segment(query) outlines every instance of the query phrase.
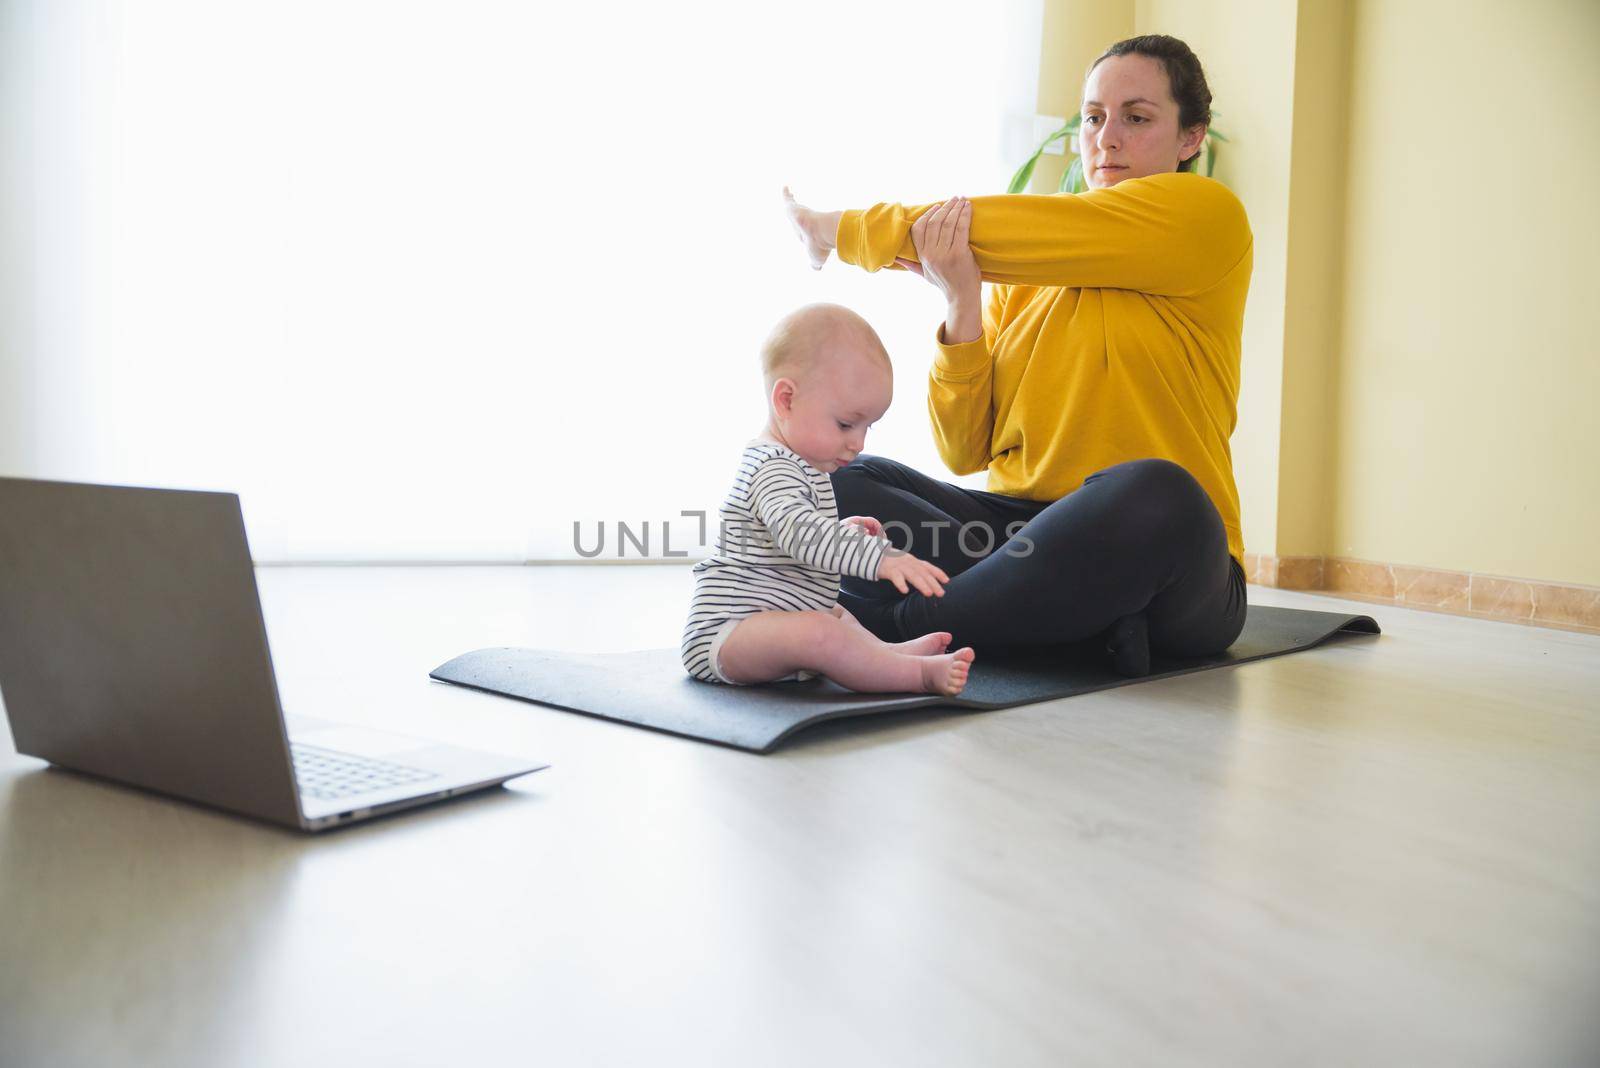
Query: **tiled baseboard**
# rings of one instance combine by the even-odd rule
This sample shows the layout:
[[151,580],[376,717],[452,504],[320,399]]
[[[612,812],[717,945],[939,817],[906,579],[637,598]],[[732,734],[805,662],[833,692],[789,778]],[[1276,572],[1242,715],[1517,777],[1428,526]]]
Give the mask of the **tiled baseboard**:
[[1600,587],[1567,585],[1466,572],[1431,569],[1322,556],[1279,556],[1245,553],[1243,562],[1247,581],[1256,585],[1318,593],[1444,612],[1485,619],[1516,622],[1600,634]]

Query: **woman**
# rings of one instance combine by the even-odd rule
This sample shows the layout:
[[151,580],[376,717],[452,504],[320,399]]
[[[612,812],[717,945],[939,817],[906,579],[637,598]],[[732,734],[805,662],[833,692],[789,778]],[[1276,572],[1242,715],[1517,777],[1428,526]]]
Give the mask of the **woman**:
[[[1149,673],[1151,653],[1193,657],[1223,651],[1238,637],[1247,613],[1238,504],[1229,443],[1236,419],[1243,314],[1252,266],[1252,239],[1244,209],[1224,185],[1189,172],[1209,124],[1211,96],[1199,61],[1181,40],[1147,35],[1116,43],[1091,66],[1085,86],[1080,146],[1090,190],[1080,195],[959,198],[916,209],[885,203],[863,211],[816,213],[788,199],[789,213],[818,268],[831,252],[872,272],[888,265],[915,270],[945,293],[948,304],[929,381],[929,410],[940,455],[957,475],[988,469],[987,493],[937,481],[885,457],[863,455],[831,476],[840,513],[877,517],[897,544],[952,575],[942,597],[900,596],[888,584],[846,579],[840,602],[886,642],[941,629],[976,647],[1054,644],[1104,636],[1116,669],[1131,677]],[[980,282],[996,282],[984,306]]]

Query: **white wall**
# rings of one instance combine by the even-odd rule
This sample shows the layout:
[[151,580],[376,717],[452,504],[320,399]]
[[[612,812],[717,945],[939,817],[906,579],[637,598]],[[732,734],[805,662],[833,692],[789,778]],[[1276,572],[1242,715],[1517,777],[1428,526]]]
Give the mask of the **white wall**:
[[721,499],[740,445],[764,419],[755,349],[775,318],[804,301],[838,300],[877,324],[897,363],[896,403],[867,446],[943,475],[927,431],[923,384],[941,304],[934,289],[911,276],[807,269],[778,207],[784,182],[820,208],[1000,190],[1025,152],[1037,81],[1039,0],[815,3],[801,9],[728,0],[545,8],[513,3],[237,2],[17,0],[0,9],[0,474],[239,491],[258,560],[572,558],[572,522],[661,521]]

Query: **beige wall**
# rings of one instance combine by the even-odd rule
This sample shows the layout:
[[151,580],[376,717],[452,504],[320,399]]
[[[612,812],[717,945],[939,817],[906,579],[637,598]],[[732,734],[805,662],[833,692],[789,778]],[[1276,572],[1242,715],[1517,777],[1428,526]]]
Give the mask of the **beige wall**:
[[1343,330],[1337,398],[1336,480],[1329,551],[1365,559],[1600,585],[1600,418],[1600,270],[1596,267],[1600,172],[1600,5],[1591,0],[1437,0],[1400,3],[1362,1],[1354,19]]
[[[1600,94],[1600,3],[1589,0],[1129,0],[1047,0],[1042,72],[1065,68],[1076,86],[1089,59],[1125,32],[1174,34],[1190,43],[1205,64],[1226,144],[1216,172],[1245,202],[1256,238],[1255,272],[1246,313],[1239,421],[1232,443],[1248,552],[1327,555],[1600,586],[1600,418],[1600,303],[1594,259],[1600,227],[1600,125],[1590,113]],[[1076,105],[1060,82],[1046,95],[1042,74],[1040,104],[1064,115]]]
[[1276,555],[1327,555],[1334,513],[1336,472],[1333,451],[1337,433],[1335,396],[1340,352],[1346,207],[1345,186],[1350,44],[1352,9],[1350,0],[1302,0],[1298,7],[1295,47],[1293,127],[1289,193],[1289,239],[1286,264]]

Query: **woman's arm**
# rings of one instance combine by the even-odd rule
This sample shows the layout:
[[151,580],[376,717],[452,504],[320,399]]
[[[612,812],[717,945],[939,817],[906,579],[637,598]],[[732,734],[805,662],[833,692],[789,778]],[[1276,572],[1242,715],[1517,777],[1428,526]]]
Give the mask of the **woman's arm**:
[[[1244,209],[1232,192],[1218,182],[1192,174],[1172,173],[1129,179],[1111,187],[1074,195],[1007,195],[972,198],[970,243],[984,280],[1009,284],[1120,288],[1162,295],[1185,296],[1205,291],[1219,282],[1251,247],[1251,235]],[[865,210],[838,213],[837,229],[828,245],[835,246],[840,259],[871,271],[918,258],[911,233],[914,222],[938,205],[906,206],[886,202]],[[813,231],[831,222],[832,213],[810,213]]]
[[966,474],[985,469],[990,462],[993,418],[993,362],[991,342],[998,330],[1001,308],[999,290],[992,292],[988,313],[983,308],[981,273],[969,243],[972,203],[964,197],[955,197],[918,216],[909,231],[917,259],[897,259],[897,264],[925,278],[946,296],[947,312],[937,338],[938,352],[929,376],[928,408],[936,445],[946,465],[956,474]]
[[942,460],[953,474],[966,475],[987,469],[991,461],[994,419],[992,346],[1003,313],[1005,289],[992,287],[982,318],[982,328],[975,340],[951,345],[947,322],[940,327],[937,353],[928,377],[928,410],[935,443]]

